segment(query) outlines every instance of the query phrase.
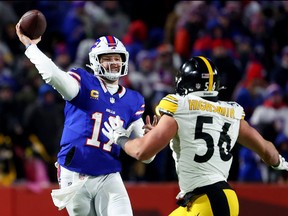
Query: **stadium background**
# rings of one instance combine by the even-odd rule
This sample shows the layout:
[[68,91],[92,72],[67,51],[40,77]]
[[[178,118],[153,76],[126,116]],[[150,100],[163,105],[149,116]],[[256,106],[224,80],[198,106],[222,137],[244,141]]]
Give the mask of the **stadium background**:
[[[2,1],[0,5],[1,56],[4,60],[6,66],[12,73],[12,78],[22,81],[19,86],[13,86],[13,79],[7,81],[0,71],[0,92],[8,86],[16,93],[25,91],[23,79],[28,79],[28,75],[23,74],[26,70],[19,70],[22,60],[24,49],[12,32],[16,23],[25,12],[31,9],[39,9],[45,14],[48,24],[46,31],[39,46],[49,54],[53,59],[63,63],[63,67],[67,66],[65,61],[61,59],[70,55],[71,65],[76,62],[76,48],[85,37],[99,36],[103,32],[114,34],[103,22],[98,22],[99,17],[94,17],[96,20],[94,24],[98,28],[99,32],[90,31],[86,32],[74,41],[67,40],[76,32],[70,30],[74,28],[72,21],[66,33],[61,25],[69,13],[84,6],[86,2],[76,1],[29,1],[25,2],[15,1]],[[175,200],[178,190],[174,167],[168,147],[160,154],[155,163],[144,167],[131,158],[123,155],[123,174],[136,216],[165,216],[176,207]],[[60,212],[54,207],[50,195],[51,189],[56,188],[57,184],[53,180],[47,184],[41,185],[36,177],[27,175],[27,170],[19,168],[23,161],[15,161],[17,175],[13,180],[0,182],[0,216],[51,215],[66,215],[65,210]],[[240,181],[238,177],[238,149],[236,149],[233,167],[229,179],[239,195],[240,205],[240,215],[244,216],[257,215],[288,215],[288,190],[287,183],[282,183],[259,181]],[[108,17],[120,13],[121,19],[127,16],[129,21],[126,27],[135,21],[143,20],[148,32],[145,45],[141,48],[146,51],[138,55],[131,55],[135,61],[140,61],[147,58],[155,58],[155,50],[159,50],[165,37],[163,32],[166,27],[168,18],[175,11],[175,7],[179,1],[165,0],[151,2],[146,1],[121,0],[116,8],[116,12],[111,9],[106,11]],[[282,49],[288,42],[284,42],[278,46],[270,61],[265,62],[266,56],[259,60],[268,72],[272,70],[274,64],[280,61],[276,59],[272,64],[272,59],[281,57]],[[0,120],[1,153],[8,143],[3,141],[7,135],[6,125]],[[209,5],[214,5],[219,11],[227,5],[225,1],[205,1]],[[266,19],[273,17],[269,13],[268,7],[265,1],[257,1],[261,6]],[[114,26],[118,30],[127,43],[131,42],[129,36],[123,30]],[[174,50],[174,55],[179,57],[175,64],[184,59],[185,55]],[[103,1],[93,1],[100,9],[105,7]],[[7,171],[2,167],[7,165],[6,161],[0,157],[2,171]],[[25,99],[25,108],[30,103],[34,103],[35,99]],[[32,93],[38,94],[41,85],[37,84]],[[15,144],[22,146],[21,138],[15,137]],[[254,1],[241,1],[242,8]],[[274,8],[280,7],[282,1],[275,1]],[[29,154],[29,144],[25,144],[25,154]],[[41,152],[33,152],[37,157],[41,158]],[[1,120],[6,113],[0,109]],[[57,97],[60,110],[63,105]],[[136,68],[139,62],[130,63]],[[34,76],[33,72],[29,72],[29,76]],[[266,80],[270,83],[270,78],[266,76]],[[123,80],[129,85],[131,81]],[[8,46],[10,51],[2,47]],[[149,97],[152,101],[157,99]],[[20,106],[20,111],[25,109]],[[140,30],[140,34],[146,33]],[[14,148],[12,152],[18,152]],[[148,109],[147,114],[151,114]]]

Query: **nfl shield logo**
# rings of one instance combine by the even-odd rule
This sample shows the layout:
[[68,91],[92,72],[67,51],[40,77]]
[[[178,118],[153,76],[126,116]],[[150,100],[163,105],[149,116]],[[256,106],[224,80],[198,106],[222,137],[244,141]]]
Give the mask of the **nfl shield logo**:
[[115,102],[115,100],[112,96],[110,99],[110,103],[114,104]]

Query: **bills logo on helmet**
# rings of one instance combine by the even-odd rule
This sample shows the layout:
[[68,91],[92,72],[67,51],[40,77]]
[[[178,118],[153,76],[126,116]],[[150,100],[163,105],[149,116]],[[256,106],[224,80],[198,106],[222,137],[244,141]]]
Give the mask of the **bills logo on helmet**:
[[98,46],[98,44],[102,41],[99,39],[101,38],[97,39],[93,46],[90,48],[90,51],[94,48]]

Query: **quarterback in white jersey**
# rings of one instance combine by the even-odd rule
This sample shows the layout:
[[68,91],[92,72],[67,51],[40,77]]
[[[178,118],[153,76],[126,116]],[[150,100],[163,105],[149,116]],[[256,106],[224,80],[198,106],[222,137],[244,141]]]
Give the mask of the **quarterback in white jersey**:
[[127,154],[139,160],[147,159],[160,151],[170,143],[175,161],[179,182],[180,191],[177,197],[179,207],[172,212],[171,216],[185,215],[218,216],[234,216],[239,214],[239,202],[236,194],[227,181],[232,161],[231,151],[237,141],[242,145],[249,148],[258,154],[267,165],[279,170],[288,170],[288,164],[278,152],[273,144],[264,138],[244,120],[244,112],[242,107],[234,102],[224,102],[218,100],[219,82],[217,69],[212,61],[202,56],[198,56],[190,59],[182,65],[176,78],[176,94],[169,94],[161,100],[156,110],[161,117],[157,125],[142,138],[128,139],[130,128],[124,129],[119,121],[112,119],[104,123],[103,133],[122,147]]

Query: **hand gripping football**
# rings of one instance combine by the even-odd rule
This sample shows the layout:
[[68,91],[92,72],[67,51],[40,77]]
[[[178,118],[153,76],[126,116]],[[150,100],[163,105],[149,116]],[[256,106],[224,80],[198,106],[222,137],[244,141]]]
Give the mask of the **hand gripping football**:
[[46,19],[42,12],[41,12],[38,10],[29,10],[21,17],[19,22],[20,26],[20,29],[24,35],[25,35],[31,39],[36,39],[43,35],[46,29],[47,25]]

